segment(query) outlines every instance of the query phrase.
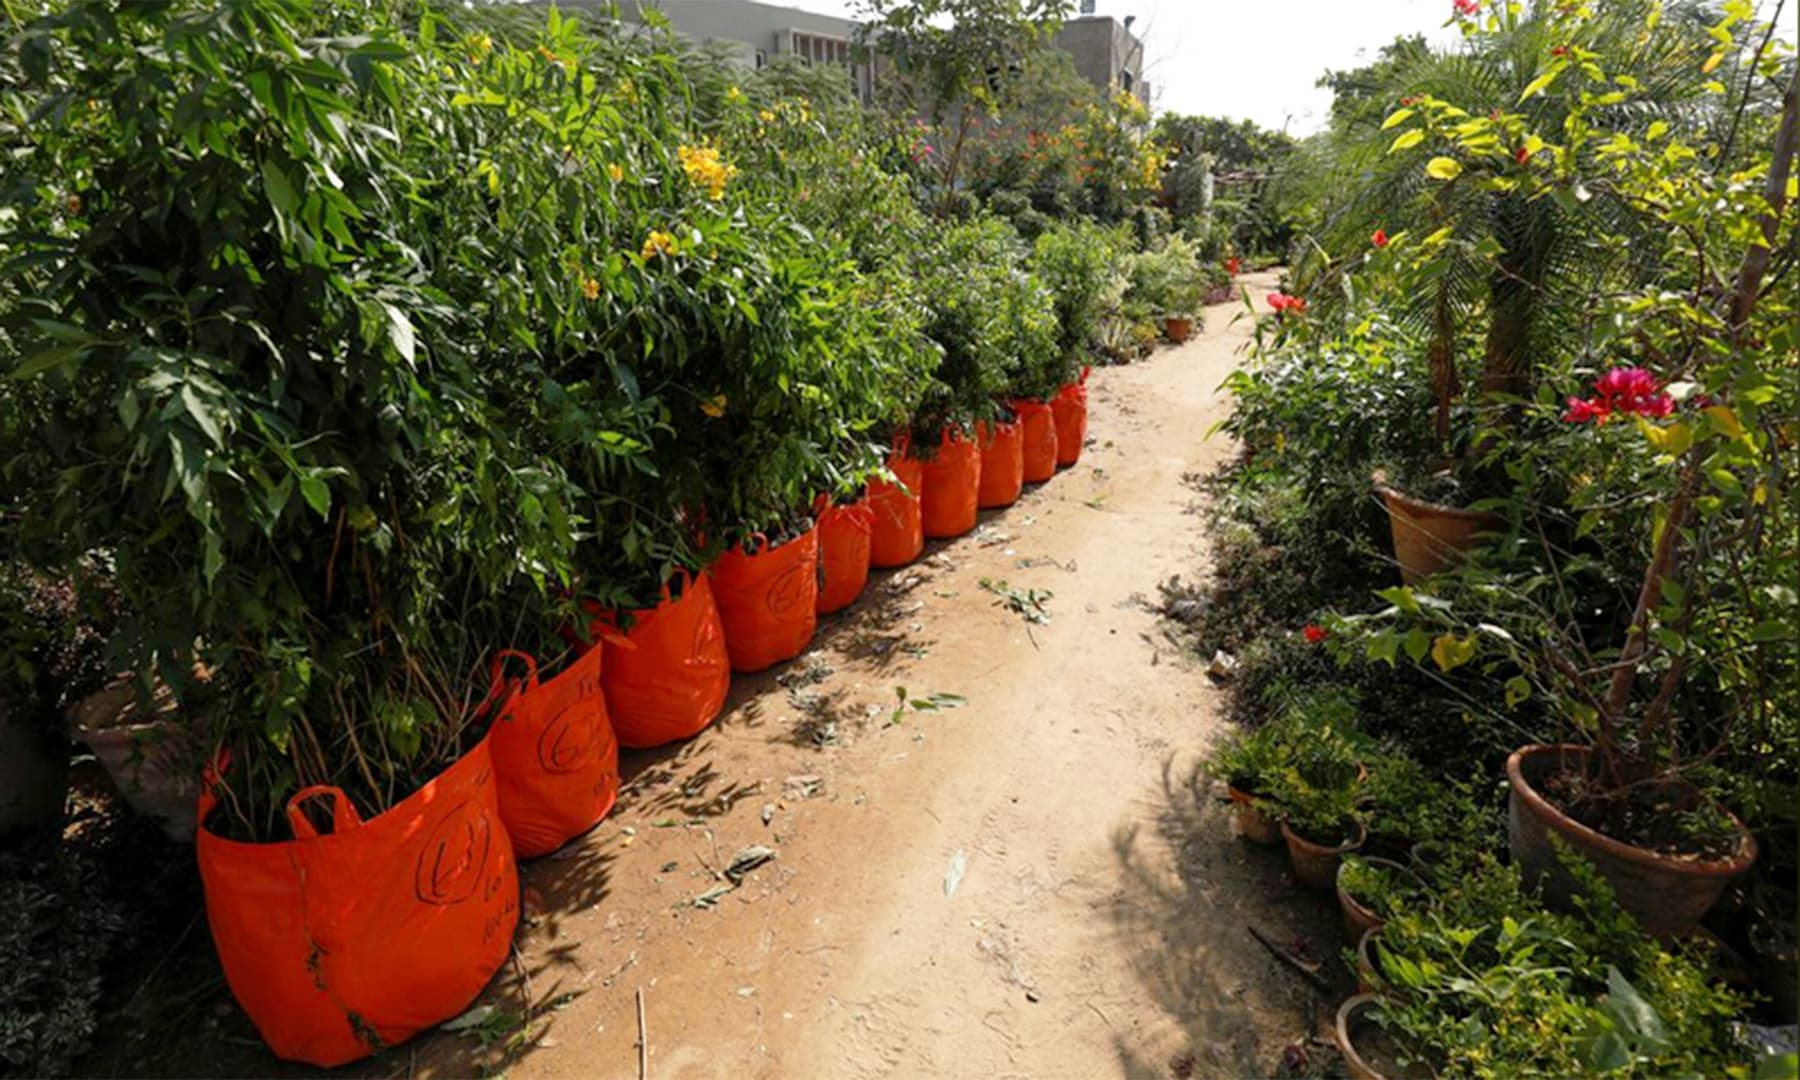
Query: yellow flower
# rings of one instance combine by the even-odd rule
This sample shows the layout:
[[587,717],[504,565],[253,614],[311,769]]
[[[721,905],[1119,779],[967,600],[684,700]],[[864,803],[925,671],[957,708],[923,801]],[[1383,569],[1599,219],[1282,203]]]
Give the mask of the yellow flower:
[[623,177],[623,170],[621,166],[615,163],[609,163],[606,168],[607,174],[614,183],[619,183]]
[[709,198],[716,201],[722,198],[726,184],[738,174],[735,166],[722,162],[718,148],[709,144],[697,146],[684,145],[678,148],[678,155],[685,173],[695,186],[707,189]]
[[676,241],[673,235],[665,231],[653,230],[647,238],[641,251],[641,257],[647,260],[657,255],[673,255],[676,250]]
[[582,292],[585,299],[592,301],[598,299],[600,292],[600,283],[595,279],[590,277],[585,280],[582,285]]
[[744,95],[738,86],[733,85],[727,92],[726,95],[727,100],[733,104],[737,104],[744,99]]
[[478,62],[489,54],[492,48],[492,39],[487,33],[478,31],[466,37],[465,43],[469,49],[471,62]]
[[701,403],[701,409],[709,418],[720,418],[724,413],[727,399],[724,394],[717,394],[712,398]]
[[776,118],[776,114],[765,108],[758,111],[758,119],[764,123],[773,123]]

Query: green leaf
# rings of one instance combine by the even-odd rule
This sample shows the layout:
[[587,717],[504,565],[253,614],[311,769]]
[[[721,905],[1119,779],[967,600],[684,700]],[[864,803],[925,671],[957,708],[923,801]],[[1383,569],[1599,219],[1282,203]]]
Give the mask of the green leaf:
[[271,160],[265,159],[261,165],[265,191],[270,203],[278,213],[289,215],[297,209],[298,201],[295,189],[290,179],[284,171]]
[[307,503],[323,518],[328,518],[330,506],[330,493],[328,485],[317,476],[307,475],[300,479],[300,490]]
[[398,354],[409,364],[414,363],[415,353],[415,335],[413,326],[405,314],[392,303],[383,303],[389,325],[389,339]]
[[1434,179],[1449,181],[1456,179],[1463,172],[1463,166],[1453,158],[1445,156],[1439,156],[1431,159],[1427,164],[1426,169],[1427,175]]
[[21,380],[31,378],[79,358],[88,351],[89,346],[84,344],[72,344],[51,347],[25,358],[13,372],[13,378]]
[[1470,661],[1474,656],[1476,649],[1475,637],[1459,638],[1454,633],[1445,633],[1436,638],[1432,644],[1431,655],[1434,662],[1441,671],[1446,673]]
[[1412,107],[1398,109],[1389,115],[1382,124],[1381,130],[1388,130],[1410,119],[1416,113]]

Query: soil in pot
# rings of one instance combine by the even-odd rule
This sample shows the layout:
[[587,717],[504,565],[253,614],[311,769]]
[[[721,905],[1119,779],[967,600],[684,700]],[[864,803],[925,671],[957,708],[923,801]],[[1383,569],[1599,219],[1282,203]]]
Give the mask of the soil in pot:
[[1506,762],[1510,791],[1508,815],[1510,853],[1528,885],[1541,885],[1547,903],[1566,908],[1578,886],[1558,860],[1550,839],[1556,835],[1592,864],[1616,891],[1618,904],[1658,937],[1674,937],[1691,931],[1735,876],[1750,868],[1758,854],[1755,840],[1736,818],[1720,808],[1720,820],[1730,822],[1715,839],[1677,836],[1673,828],[1706,802],[1699,791],[1678,778],[1659,784],[1634,785],[1631,798],[1608,802],[1594,797],[1583,783],[1589,750],[1579,746],[1529,746],[1516,751]]
[[1338,1048],[1343,1057],[1347,1075],[1356,1080],[1428,1080],[1435,1074],[1418,1054],[1409,1052],[1402,1041],[1382,1028],[1371,1011],[1379,1000],[1372,995],[1360,994],[1345,1001],[1338,1011],[1334,1033]]
[[1364,837],[1364,831],[1360,823],[1350,822],[1333,837],[1321,842],[1299,834],[1285,820],[1281,826],[1281,833],[1287,844],[1291,865],[1296,879],[1307,887],[1320,890],[1333,890],[1342,856],[1359,848]]
[[1239,836],[1254,843],[1273,846],[1283,842],[1279,823],[1256,806],[1258,796],[1254,793],[1240,788],[1235,784],[1227,784],[1227,790],[1233,806],[1235,823]]
[[1481,534],[1499,530],[1504,524],[1504,519],[1490,513],[1463,510],[1418,499],[1379,482],[1375,487],[1382,497],[1389,517],[1393,545],[1403,583],[1410,586],[1452,565],[1480,542]]

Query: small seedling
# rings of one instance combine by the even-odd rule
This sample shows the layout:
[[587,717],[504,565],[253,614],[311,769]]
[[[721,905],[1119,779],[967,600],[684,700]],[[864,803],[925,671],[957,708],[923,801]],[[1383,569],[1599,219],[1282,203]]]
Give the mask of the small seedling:
[[901,724],[908,707],[917,712],[931,712],[958,707],[966,703],[966,698],[957,694],[945,692],[937,692],[922,698],[909,697],[905,686],[896,686],[897,701],[884,728]]

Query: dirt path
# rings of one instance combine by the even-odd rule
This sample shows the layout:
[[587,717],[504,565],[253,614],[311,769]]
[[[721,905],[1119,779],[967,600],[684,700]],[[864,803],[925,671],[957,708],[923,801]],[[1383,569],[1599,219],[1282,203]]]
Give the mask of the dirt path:
[[[1248,327],[1221,304],[1197,339],[1130,367],[1098,370],[1092,378],[1090,444],[1080,464],[910,569],[878,575],[857,607],[827,622],[812,653],[786,669],[787,688],[770,675],[740,681],[727,716],[702,738],[666,753],[626,755],[626,792],[617,811],[579,848],[529,868],[526,910],[544,913],[523,939],[519,966],[486,1000],[506,1010],[538,1009],[532,1041],[504,1055],[466,1036],[438,1035],[404,1056],[416,1075],[456,1075],[503,1066],[512,1077],[637,1076],[637,990],[643,989],[651,1077],[1268,1076],[1285,1045],[1315,1029],[1313,992],[1273,963],[1244,929],[1252,920],[1284,939],[1303,933],[1322,954],[1338,948],[1329,905],[1285,885],[1281,857],[1239,843],[1193,763],[1217,730],[1218,692],[1169,642],[1146,604],[1169,575],[1195,573],[1204,555],[1188,474],[1213,470],[1231,448],[1205,432],[1227,407],[1216,387],[1240,358]],[[694,906],[736,851],[765,844],[779,854],[708,906]],[[983,577],[1050,594],[1047,625],[1030,625],[979,584]],[[913,697],[962,694],[966,705],[891,719],[898,686]]]

